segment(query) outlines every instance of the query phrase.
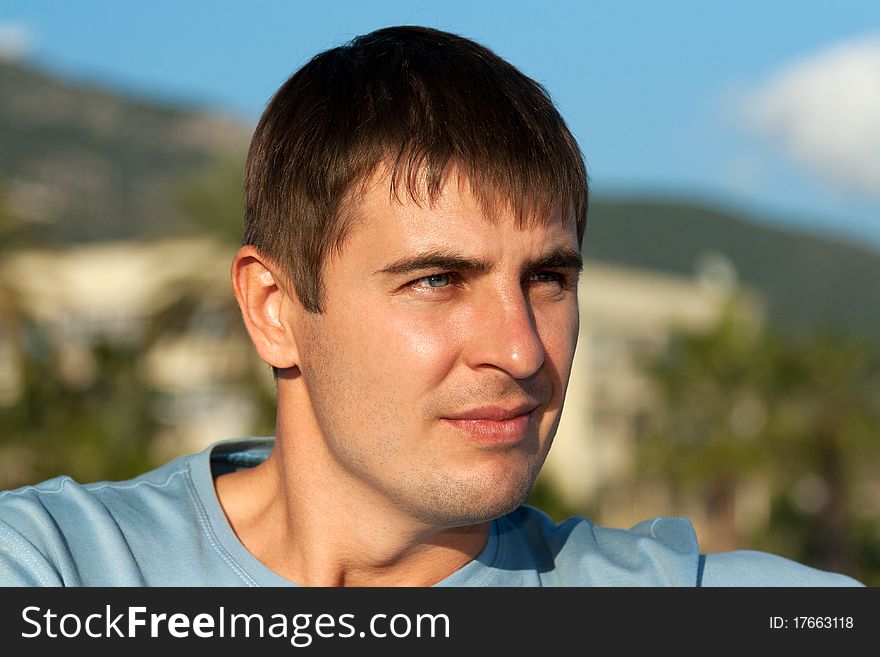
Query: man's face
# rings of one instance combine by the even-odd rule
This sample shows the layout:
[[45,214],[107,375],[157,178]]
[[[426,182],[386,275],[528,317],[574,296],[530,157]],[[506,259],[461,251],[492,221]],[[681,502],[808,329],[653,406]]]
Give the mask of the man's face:
[[482,522],[515,509],[526,497],[542,465],[558,424],[578,334],[577,280],[580,258],[574,220],[563,221],[561,214],[538,226],[518,228],[513,215],[499,207],[495,221],[488,219],[466,183],[457,186],[454,175],[436,203],[419,206],[405,195],[402,201],[390,198],[387,178],[372,181],[356,204],[355,224],[340,251],[329,256],[324,272],[324,314],[301,313],[296,325],[301,375],[333,467],[399,511],[433,526],[451,527]]

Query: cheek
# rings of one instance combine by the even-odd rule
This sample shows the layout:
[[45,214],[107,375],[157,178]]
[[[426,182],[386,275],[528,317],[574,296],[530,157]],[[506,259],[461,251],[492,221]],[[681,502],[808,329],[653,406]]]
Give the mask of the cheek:
[[405,304],[396,305],[391,304],[378,313],[375,308],[359,308],[357,314],[361,319],[356,325],[355,333],[349,332],[343,340],[352,346],[351,358],[367,371],[371,371],[384,378],[384,385],[394,385],[395,381],[410,386],[415,385],[434,386],[443,380],[454,364],[462,332],[461,322],[457,322],[453,316],[438,309],[409,307]]

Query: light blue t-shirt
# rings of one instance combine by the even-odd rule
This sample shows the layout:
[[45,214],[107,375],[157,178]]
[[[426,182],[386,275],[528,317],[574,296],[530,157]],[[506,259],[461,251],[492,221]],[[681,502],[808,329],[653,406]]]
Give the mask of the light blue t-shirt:
[[[295,586],[260,563],[237,539],[218,502],[212,479],[219,474],[255,465],[267,457],[273,445],[271,438],[220,442],[201,452],[180,458],[132,480],[81,485],[64,476],[12,491],[0,492],[0,586]],[[525,506],[492,522],[487,544],[477,558],[437,584],[441,586],[848,586],[860,584],[847,576],[823,572],[771,554],[746,551],[701,555],[689,520],[657,517],[627,530],[598,527],[585,518],[572,518],[558,525],[538,510]]]

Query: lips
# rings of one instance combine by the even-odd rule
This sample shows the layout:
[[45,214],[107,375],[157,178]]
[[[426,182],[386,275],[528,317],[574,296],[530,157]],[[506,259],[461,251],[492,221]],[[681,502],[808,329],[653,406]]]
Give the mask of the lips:
[[523,441],[528,433],[532,413],[539,405],[535,403],[525,403],[514,406],[504,406],[490,405],[456,413],[452,415],[443,417],[442,421],[476,442],[496,445],[515,444]]
[[447,416],[443,419],[456,420],[484,420],[501,422],[513,419],[519,416],[526,415],[537,407],[538,403],[523,403],[513,407],[496,406],[496,405],[481,407]]

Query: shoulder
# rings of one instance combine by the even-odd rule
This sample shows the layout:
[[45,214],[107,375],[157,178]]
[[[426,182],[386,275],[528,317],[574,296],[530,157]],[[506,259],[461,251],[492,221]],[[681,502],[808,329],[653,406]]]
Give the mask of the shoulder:
[[191,457],[183,457],[130,480],[81,484],[67,476],[57,477],[35,485],[0,492],[0,520],[11,526],[40,530],[50,517],[63,526],[69,525],[73,527],[97,514],[122,518],[143,509],[145,505],[154,505],[164,496],[178,497],[180,489],[186,486],[184,479],[188,471],[188,462]]
[[[272,439],[249,438],[221,441],[128,481],[80,484],[66,476],[11,491],[0,492],[0,585],[127,586],[188,586],[253,585],[256,581],[247,569],[256,561],[238,542],[225,517],[214,490],[214,471],[222,473],[256,464],[271,451]],[[232,553],[243,559],[249,567],[243,567]]]
[[558,524],[538,510],[525,506],[505,517],[514,538],[508,541],[510,548],[509,560],[513,560],[513,555],[527,553],[533,554],[539,572],[543,572],[542,584],[561,586],[694,586],[698,582],[699,552],[695,533],[690,522],[679,518],[654,518],[627,529],[601,527],[582,517],[573,517]]
[[819,587],[862,586],[859,582],[847,576],[819,570],[773,554],[753,551],[736,551],[703,555],[700,551],[695,530],[688,519],[663,517],[648,519],[628,529],[601,527],[582,517],[573,517],[557,524],[541,511],[524,506],[501,519],[505,548],[501,565],[508,569],[534,568],[539,575],[540,586],[702,586],[708,587],[803,586]]
[[709,587],[840,587],[863,586],[860,582],[848,576],[816,569],[777,555],[762,552],[742,550],[705,555],[702,576],[702,586]]
[[[182,497],[188,496],[187,471],[188,457],[184,457],[129,481],[81,484],[68,477],[59,477],[31,486],[0,492],[0,585],[80,585],[86,583],[90,569],[106,566],[106,559],[125,561],[131,553],[130,539],[162,518],[173,524],[174,515],[168,513],[169,507],[180,507]],[[120,567],[118,585],[136,585],[140,583],[136,574]]]

